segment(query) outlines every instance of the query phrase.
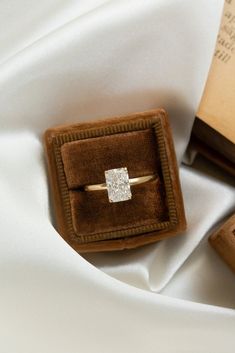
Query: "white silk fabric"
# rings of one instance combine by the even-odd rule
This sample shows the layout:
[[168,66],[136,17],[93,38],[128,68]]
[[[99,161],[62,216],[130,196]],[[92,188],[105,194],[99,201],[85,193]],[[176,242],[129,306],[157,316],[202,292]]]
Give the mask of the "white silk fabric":
[[53,226],[42,140],[42,131],[51,126],[163,107],[169,112],[179,164],[188,142],[196,110],[202,94],[213,52],[223,4],[221,0],[115,0],[42,0],[38,1],[20,0],[0,0],[0,353],[108,353],[113,352],[158,353],[232,353],[235,349],[235,277],[209,246],[207,240],[208,234],[234,210],[235,204],[234,180],[205,161],[197,159],[193,166],[180,166],[180,173],[189,229],[181,236],[134,250],[119,252],[79,255],[61,238]]

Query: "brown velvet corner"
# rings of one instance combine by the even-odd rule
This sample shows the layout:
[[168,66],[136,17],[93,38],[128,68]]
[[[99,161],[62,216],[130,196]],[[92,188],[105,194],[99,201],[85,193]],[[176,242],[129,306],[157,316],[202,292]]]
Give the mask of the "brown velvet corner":
[[[80,252],[92,251],[115,250],[134,247],[156,241],[168,236],[172,236],[185,229],[186,224],[175,156],[171,135],[166,115],[162,109],[124,117],[100,121],[53,128],[46,131],[45,136],[45,141],[49,172],[56,214],[58,230],[68,243]],[[113,203],[109,202],[106,190],[89,192],[83,190],[85,185],[105,183],[104,170],[127,167],[130,178],[153,174],[157,177],[151,181],[131,187],[132,193],[132,199],[124,202]]]
[[228,218],[223,225],[217,230],[212,233],[208,239],[210,244],[218,254],[232,270],[235,274],[235,214]]

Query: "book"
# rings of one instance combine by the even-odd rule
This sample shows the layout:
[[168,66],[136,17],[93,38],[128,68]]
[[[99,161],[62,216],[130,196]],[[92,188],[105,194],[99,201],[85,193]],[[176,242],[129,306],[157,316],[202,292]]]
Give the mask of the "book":
[[217,164],[229,172],[235,175],[235,0],[225,0],[223,13],[215,50],[207,81],[205,87],[201,101],[197,112],[195,121],[192,132],[192,144],[197,151]]

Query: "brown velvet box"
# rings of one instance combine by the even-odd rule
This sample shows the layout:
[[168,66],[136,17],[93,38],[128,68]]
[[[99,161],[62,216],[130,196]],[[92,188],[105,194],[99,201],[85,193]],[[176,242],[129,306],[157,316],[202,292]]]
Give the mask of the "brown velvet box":
[[233,214],[220,228],[211,234],[209,238],[209,242],[214,249],[231,269],[235,274],[235,214]]
[[[161,109],[157,110],[99,121],[57,127],[49,129],[45,132],[45,144],[52,195],[54,204],[57,227],[60,234],[77,252],[86,252],[116,250],[128,248],[133,248],[175,235],[184,230],[186,226],[183,203],[175,154],[170,129],[165,111]],[[122,167],[127,167],[130,178],[156,174],[156,179],[140,184],[131,186],[132,198],[127,201],[110,203],[107,194],[107,190],[84,191],[84,185],[100,184],[105,182],[104,171]]]

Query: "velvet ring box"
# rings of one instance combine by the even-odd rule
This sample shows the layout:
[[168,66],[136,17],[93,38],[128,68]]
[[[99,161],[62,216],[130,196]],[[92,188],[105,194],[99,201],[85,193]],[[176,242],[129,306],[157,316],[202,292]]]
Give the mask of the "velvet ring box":
[[[46,131],[44,137],[52,195],[54,205],[57,228],[62,237],[78,252],[87,252],[117,250],[128,248],[133,248],[175,235],[185,230],[186,224],[182,197],[175,154],[169,125],[166,112],[162,109],[152,111],[87,123],[82,123],[51,128]],[[84,186],[105,183],[105,170],[127,167],[129,179],[151,175],[157,176],[152,180],[131,186],[132,198],[127,201],[110,203],[107,194],[107,190],[85,191]]]

